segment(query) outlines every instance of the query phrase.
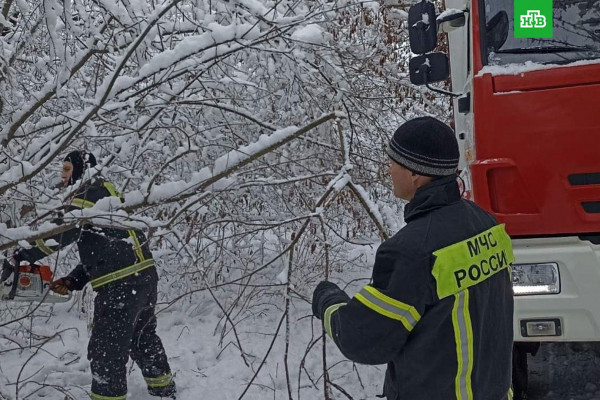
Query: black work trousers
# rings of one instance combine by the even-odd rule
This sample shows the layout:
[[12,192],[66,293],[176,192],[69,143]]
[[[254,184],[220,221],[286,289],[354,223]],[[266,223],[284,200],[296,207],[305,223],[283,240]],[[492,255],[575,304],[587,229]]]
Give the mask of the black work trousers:
[[92,397],[124,399],[127,393],[127,380],[126,367],[129,356],[137,363],[151,390],[154,382],[163,382],[162,386],[173,385],[171,373],[166,354],[161,341],[156,332],[156,317],[154,313],[157,296],[156,283],[147,283],[135,285],[117,281],[99,289],[95,301],[93,327],[88,349],[88,357],[90,361],[92,374]]

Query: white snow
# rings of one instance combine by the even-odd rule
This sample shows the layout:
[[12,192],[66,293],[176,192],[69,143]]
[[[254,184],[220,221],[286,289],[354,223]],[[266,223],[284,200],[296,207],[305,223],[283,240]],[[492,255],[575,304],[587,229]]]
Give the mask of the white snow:
[[436,21],[439,21],[449,15],[458,14],[460,14],[465,13],[461,10],[452,8],[449,8],[445,10],[436,17]]
[[559,68],[582,66],[587,65],[600,64],[600,59],[593,60],[583,60],[577,61],[567,64],[542,64],[529,61],[522,64],[494,65],[496,66],[491,65],[485,66],[480,70],[476,76],[482,76],[485,74],[490,74],[494,76],[505,75],[517,75],[532,71],[545,70]]
[[[266,362],[245,396],[246,400],[288,399],[283,360],[285,348],[285,331],[282,327],[274,338],[282,314],[279,305],[262,302],[260,297],[250,301],[256,303],[255,313],[250,313],[235,324],[244,354],[243,358],[230,324],[226,324],[222,312],[206,290],[190,294],[172,305],[167,304],[168,283],[163,280],[157,312],[158,320],[158,333],[165,347],[177,386],[179,400],[196,400],[200,398],[237,399],[245,390],[266,354],[271,341],[275,339],[274,347],[266,358]],[[0,395],[12,400],[15,396],[15,382],[20,375],[20,396],[34,395],[49,400],[63,400],[66,394],[73,399],[85,399],[90,390],[91,378],[86,348],[90,335],[86,325],[90,315],[81,313],[81,307],[73,307],[73,301],[81,301],[79,292],[70,302],[42,307],[43,314],[27,321],[27,327],[31,323],[33,337],[26,335],[15,336],[5,327],[0,327],[0,348],[3,352],[0,367]],[[304,300],[291,296],[290,343],[288,361],[294,398],[313,399],[322,397],[322,346],[320,340],[310,348],[311,343],[321,335],[320,322],[309,317],[312,307]],[[330,378],[356,398],[374,398],[381,390],[385,366],[362,366],[346,361],[331,341],[327,338],[327,356]],[[349,255],[357,262],[347,266],[344,273],[333,273],[330,279],[344,287],[352,294],[368,281],[375,248],[371,246],[355,246]],[[147,399],[148,395],[139,369],[130,361],[128,367],[128,399]],[[229,290],[213,289],[220,303],[227,306],[237,295]],[[283,304],[284,288],[275,288],[270,292]],[[310,286],[294,289],[310,298]],[[22,304],[14,313],[26,312]],[[278,277],[285,281],[286,275],[282,272]],[[37,346],[43,343],[43,351],[37,351]],[[86,312],[91,313],[89,306],[85,306]]]
[[[327,275],[352,295],[369,281],[379,238],[372,217],[391,234],[403,226],[402,207],[382,181],[383,141],[405,120],[420,115],[448,116],[447,99],[424,96],[421,89],[408,85],[405,71],[399,67],[409,58],[407,40],[404,5],[395,0],[381,2],[235,0],[180,2],[158,17],[176,2],[150,2],[143,0],[26,1],[16,0],[17,26],[0,39],[0,155],[0,246],[9,256],[16,246],[27,248],[36,237],[53,247],[50,233],[91,223],[99,227],[144,230],[159,272],[158,331],[165,345],[179,390],[179,400],[221,399],[290,400],[284,359],[285,341],[289,337],[288,369],[293,400],[323,400],[323,353],[320,322],[311,317],[311,290]],[[83,400],[89,396],[91,377],[86,352],[94,298],[89,287],[62,305],[15,304],[0,301],[0,399]],[[124,203],[118,197],[103,198],[90,208],[68,212],[63,209],[83,187],[81,180],[70,188],[52,189],[66,153],[73,150],[93,151],[100,165],[85,172],[85,179],[101,174],[123,192]],[[327,363],[331,380],[345,389],[353,399],[374,399],[381,391],[385,366],[354,366],[327,340]],[[42,260],[50,266],[56,278],[65,275],[80,261],[75,244]],[[128,364],[129,400],[149,398],[138,367]],[[563,66],[527,65],[484,69],[481,74],[508,74]],[[332,114],[337,118],[314,128],[298,140],[290,140],[307,125]],[[293,233],[307,227],[295,247],[292,263],[286,251]],[[348,398],[336,389],[331,388],[331,400]],[[591,398],[598,397],[591,385],[581,384]],[[357,190],[361,203],[350,192],[349,184]],[[315,207],[325,193],[331,194],[321,206]],[[281,320],[289,302],[289,319]],[[53,224],[60,210],[62,225]],[[85,60],[83,67],[73,75],[75,67]],[[424,15],[423,23],[435,24]]]
[[45,240],[45,245],[48,246],[56,246],[60,244],[55,240],[53,239],[47,239],[49,240]]
[[355,183],[354,184],[355,189],[359,192],[360,196],[367,205],[368,209],[373,215],[381,226],[385,226],[385,223],[378,206],[371,198],[369,194],[365,189],[365,188]]
[[306,43],[317,44],[324,44],[324,34],[323,30],[319,25],[315,24],[311,24],[302,27],[294,32],[291,37],[295,40]]
[[216,175],[237,164],[238,164],[265,149],[287,138],[293,134],[299,129],[295,126],[291,126],[286,128],[277,130],[271,134],[264,134],[259,137],[257,141],[248,145],[240,147],[238,150],[234,150],[220,157],[214,162],[213,175]]

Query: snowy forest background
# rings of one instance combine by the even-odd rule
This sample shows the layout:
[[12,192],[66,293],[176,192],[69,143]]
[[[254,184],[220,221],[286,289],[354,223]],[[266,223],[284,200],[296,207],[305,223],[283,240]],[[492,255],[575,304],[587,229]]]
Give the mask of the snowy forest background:
[[[0,9],[0,251],[55,234],[86,221],[105,226],[135,227],[148,231],[159,274],[158,326],[175,374],[180,399],[363,399],[380,394],[384,367],[362,367],[343,359],[333,344],[324,342],[320,323],[309,315],[312,289],[321,280],[329,278],[352,293],[368,281],[376,244],[402,226],[402,204],[391,197],[385,150],[389,136],[404,119],[431,114],[449,122],[450,102],[408,82],[407,3],[309,0],[170,0],[161,2],[130,0],[3,0]],[[0,302],[0,399],[85,399],[91,380],[86,352],[93,294],[89,288],[60,305]],[[124,194],[125,202],[102,202],[81,214],[65,216],[62,226],[50,223],[54,212],[70,200],[72,191],[55,189],[64,155],[75,149],[93,152],[100,164],[91,172],[106,177]],[[58,278],[69,272],[79,260],[74,246],[45,259]],[[147,398],[141,373],[132,365],[129,380],[130,399]]]

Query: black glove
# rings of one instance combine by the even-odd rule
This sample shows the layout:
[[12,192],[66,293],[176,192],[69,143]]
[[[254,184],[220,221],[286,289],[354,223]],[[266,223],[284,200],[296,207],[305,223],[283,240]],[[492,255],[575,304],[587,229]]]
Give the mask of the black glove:
[[312,309],[313,315],[320,319],[322,319],[327,308],[332,305],[340,303],[347,303],[350,299],[350,297],[334,283],[327,281],[323,281],[318,284],[313,293]]

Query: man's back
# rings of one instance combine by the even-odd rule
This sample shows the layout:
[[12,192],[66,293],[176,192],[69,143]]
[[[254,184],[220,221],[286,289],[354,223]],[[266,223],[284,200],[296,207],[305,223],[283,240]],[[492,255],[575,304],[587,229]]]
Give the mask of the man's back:
[[436,180],[420,189],[405,210],[406,226],[378,248],[373,273],[373,283],[366,286],[346,303],[330,306],[324,315],[325,326],[344,355],[354,361],[367,364],[388,364],[383,391],[388,400],[448,400],[453,399],[500,400],[506,398],[510,387],[513,301],[509,270],[512,254],[510,239],[492,216],[472,203],[461,199],[454,176]]
[[321,281],[313,293],[313,314],[322,319],[325,330],[348,359],[365,364],[388,364],[383,391],[388,400],[473,400],[501,400],[510,397],[513,303],[510,266],[514,259],[510,238],[492,216],[474,204],[461,198],[456,178],[460,153],[455,134],[449,126],[432,117],[420,117],[405,122],[393,133],[387,151],[390,161],[389,173],[392,183],[394,196],[409,202],[405,209],[406,226],[378,248],[374,266],[372,284],[364,286],[352,299],[333,282]]
[[[512,252],[502,247],[503,231],[492,216],[471,202],[460,199],[456,182],[435,181],[416,196],[406,213],[407,225],[388,245],[397,246],[399,259],[394,268],[403,268],[403,264],[414,264],[403,253],[413,248],[423,261],[421,268],[425,268],[428,275],[426,302],[424,312],[407,339],[406,344],[390,364],[385,387],[389,399],[482,399],[499,400],[505,397],[510,386],[513,298],[508,266]],[[463,253],[447,254],[460,247],[467,248]],[[378,279],[377,263],[374,270],[374,287]],[[411,265],[406,273],[413,275]],[[391,285],[398,280],[394,277]],[[414,253],[408,257],[414,259]]]

